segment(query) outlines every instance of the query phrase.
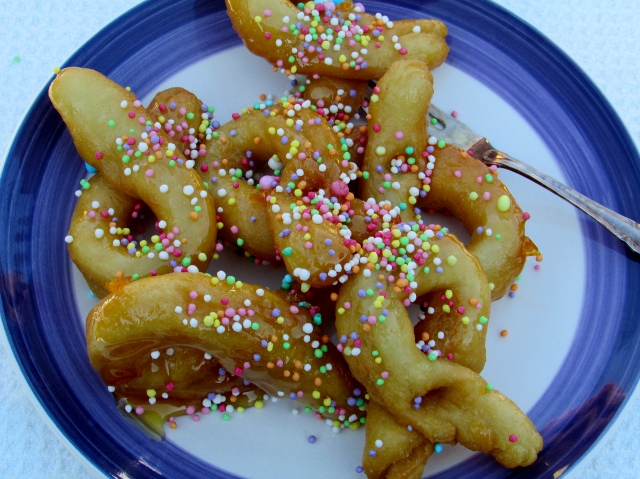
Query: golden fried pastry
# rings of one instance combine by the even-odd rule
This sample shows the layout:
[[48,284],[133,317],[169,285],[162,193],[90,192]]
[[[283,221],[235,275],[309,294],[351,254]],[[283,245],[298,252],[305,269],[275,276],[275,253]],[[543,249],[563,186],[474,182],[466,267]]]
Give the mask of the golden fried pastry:
[[362,168],[369,178],[360,185],[362,198],[386,199],[403,210],[402,218],[409,222],[422,220],[421,209],[447,210],[458,218],[472,235],[467,247],[480,261],[493,287],[492,296],[494,300],[502,297],[522,270],[527,256],[539,254],[535,246],[523,231],[526,217],[502,182],[497,177],[497,172],[460,150],[429,137],[427,131],[427,114],[432,92],[432,79],[423,63],[403,61],[394,64],[374,89],[369,107],[370,120],[368,141]]
[[[87,228],[82,239],[89,239],[93,233],[93,240],[76,244],[73,235],[68,236],[71,257],[83,273],[90,272],[87,280],[98,295],[104,295],[110,281],[128,281],[185,268],[192,270],[207,270],[216,241],[215,208],[213,200],[199,176],[193,169],[193,160],[184,158],[158,124],[151,121],[147,112],[133,94],[91,69],[69,68],[62,71],[51,84],[48,95],[68,127],[80,156],[100,172],[103,181],[122,194],[142,201],[150,207],[157,219],[158,234],[144,244],[131,238],[122,239],[118,229],[124,230],[127,226],[118,224],[110,210],[113,206],[123,207],[102,194],[93,200],[91,189],[82,193],[90,195],[82,201],[89,208],[77,211],[74,217],[74,228]],[[109,229],[104,229],[103,218],[111,218]],[[125,208],[116,214],[127,217],[131,214]]]
[[216,359],[224,369],[257,386],[274,397],[289,397],[333,420],[336,426],[357,427],[365,412],[361,387],[352,377],[342,357],[314,322],[307,311],[260,287],[240,282],[220,271],[214,278],[204,274],[175,274],[141,280],[127,285],[102,301],[91,311],[87,319],[87,347],[91,363],[109,386],[114,379],[111,372],[116,370],[119,377],[137,375],[138,364],[157,351],[175,347],[186,347],[197,350]]
[[[438,354],[438,341],[427,356],[415,347],[413,329],[406,308],[418,297],[428,292],[451,289],[469,305],[482,288],[487,288],[482,270],[474,257],[466,253],[461,244],[450,235],[442,235],[423,226],[405,224],[379,234],[363,245],[362,256],[368,259],[355,276],[341,287],[337,306],[336,325],[341,342],[339,347],[344,353],[352,373],[366,387],[371,398],[385,407],[401,425],[412,427],[433,443],[460,443],[469,449],[491,453],[505,467],[524,466],[533,463],[542,447],[542,439],[529,419],[507,398],[496,391],[479,376],[468,368],[448,360],[446,354]],[[464,333],[461,338],[486,329],[487,317],[483,309],[467,308],[459,324]]]
[[528,215],[524,213],[505,185],[498,177],[498,173],[495,167],[491,168],[454,146],[447,145],[442,148],[436,147],[433,153],[433,166],[430,171],[427,164],[427,178],[430,178],[429,189],[425,197],[416,202],[420,207],[450,212],[461,221],[472,237],[466,248],[477,257],[482,265],[492,286],[492,298],[496,300],[504,296],[523,269],[528,256],[536,256],[540,254],[535,244],[525,234],[525,225]]
[[425,464],[434,451],[433,444],[421,434],[398,423],[390,412],[373,399],[368,404],[366,428],[366,439],[362,462],[363,469],[368,479],[421,479]]
[[442,22],[435,20],[405,20],[392,22],[386,16],[365,14],[360,6],[356,6],[351,2],[345,2],[334,8],[334,3],[320,3],[308,2],[300,9],[290,0],[226,0],[227,10],[234,28],[251,52],[266,59],[276,67],[292,73],[315,74],[365,80],[380,78],[394,61],[401,59],[417,59],[427,63],[430,68],[435,68],[445,60],[449,50],[445,40],[448,30]]

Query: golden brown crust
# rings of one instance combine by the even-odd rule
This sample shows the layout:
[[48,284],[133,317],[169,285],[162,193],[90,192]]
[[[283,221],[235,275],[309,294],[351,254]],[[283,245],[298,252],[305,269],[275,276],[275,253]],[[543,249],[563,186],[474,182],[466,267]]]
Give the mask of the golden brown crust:
[[[447,29],[443,23],[436,20],[405,20],[390,22],[356,10],[352,2],[345,2],[334,13],[323,11],[318,13],[319,21],[315,27],[310,23],[314,21],[312,10],[302,12],[302,19],[297,18],[300,11],[294,3],[287,0],[226,0],[228,13],[234,28],[251,52],[266,59],[278,68],[285,69],[291,73],[314,74],[364,80],[381,78],[393,62],[402,59],[416,59],[427,63],[433,70],[445,60],[449,50],[445,40]],[[311,28],[321,35],[331,29],[345,27],[358,41],[339,43],[327,40],[319,42],[305,38]],[[292,35],[291,28],[301,21],[304,29],[297,35]],[[324,9],[324,5],[314,5],[315,9]],[[343,20],[349,20],[350,26],[346,27]],[[303,46],[306,40],[313,48]]]
[[[114,206],[123,211],[117,214],[130,215],[120,200],[111,200],[110,192],[99,193],[99,198],[91,200],[95,191],[86,190],[83,205],[74,215],[74,228],[87,228],[83,238],[94,234],[94,241],[78,243],[71,248],[73,260],[90,262],[79,268],[84,272],[94,270],[88,281],[96,290],[96,294],[105,294],[108,281],[121,278],[131,279],[169,272],[176,268],[189,267],[206,271],[216,242],[215,209],[213,199],[200,178],[180,152],[170,150],[171,140],[162,130],[152,126],[147,133],[148,113],[133,94],[95,71],[81,68],[69,68],[62,71],[51,84],[48,95],[68,127],[80,156],[100,172],[105,184],[118,189],[120,194],[139,199],[149,206],[158,220],[158,241],[150,241],[145,245],[111,230],[98,227],[95,218],[82,219],[85,214],[106,212],[112,223],[116,223],[108,209]],[[74,248],[88,248],[80,255]],[[118,248],[126,250],[127,259]],[[157,267],[158,258],[163,262]]]

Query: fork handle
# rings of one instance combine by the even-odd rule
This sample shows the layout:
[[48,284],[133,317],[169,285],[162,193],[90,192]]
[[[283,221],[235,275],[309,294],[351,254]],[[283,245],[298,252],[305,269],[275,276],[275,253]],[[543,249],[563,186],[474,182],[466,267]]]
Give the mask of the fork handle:
[[483,162],[511,170],[538,183],[575,206],[593,218],[617,237],[626,243],[635,253],[640,253],[640,224],[605,207],[531,166],[495,149],[485,151],[482,158]]

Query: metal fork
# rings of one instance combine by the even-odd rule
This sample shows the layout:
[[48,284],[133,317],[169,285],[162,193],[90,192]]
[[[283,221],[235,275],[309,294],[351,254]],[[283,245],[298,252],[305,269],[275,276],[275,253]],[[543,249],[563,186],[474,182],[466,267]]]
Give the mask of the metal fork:
[[437,120],[436,124],[429,123],[429,134],[465,150],[488,165],[494,165],[511,170],[541,185],[578,208],[594,219],[629,246],[635,253],[640,253],[640,224],[605,207],[531,166],[520,161],[493,147],[487,139],[477,134],[462,122],[447,114],[432,104],[429,110],[429,117]]

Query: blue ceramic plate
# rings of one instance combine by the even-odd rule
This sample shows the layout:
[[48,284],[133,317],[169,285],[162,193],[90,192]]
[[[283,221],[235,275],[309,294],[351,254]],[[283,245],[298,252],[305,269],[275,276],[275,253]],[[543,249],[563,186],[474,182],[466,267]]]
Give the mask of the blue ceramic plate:
[[[170,440],[154,443],[120,417],[108,392],[88,363],[84,343],[83,317],[92,302],[69,260],[63,240],[74,204],[74,192],[85,172],[64,125],[43,91],[28,113],[9,152],[0,185],[0,236],[5,246],[1,259],[3,323],[13,352],[30,387],[57,428],[98,470],[115,477],[355,477],[362,433],[343,432],[337,439],[305,422],[289,425],[290,406],[276,405],[236,420],[237,428],[222,426],[219,418],[198,430],[186,422]],[[640,372],[639,265],[636,257],[594,222],[581,216],[535,185],[505,173],[503,177],[532,218],[528,232],[546,255],[540,272],[528,264],[515,299],[505,298],[494,306],[488,344],[489,358],[484,375],[526,410],[544,437],[545,447],[536,463],[527,469],[505,470],[489,457],[448,449],[430,462],[426,473],[434,477],[550,477],[580,460],[605,431],[637,383]],[[587,77],[564,54],[534,30],[494,4],[478,0],[438,0],[422,6],[406,0],[389,3],[368,2],[368,11],[382,11],[392,18],[437,17],[449,24],[451,52],[447,65],[436,72],[436,100],[443,108],[458,109],[463,119],[507,151],[559,177],[577,189],[629,217],[640,217],[640,207],[631,199],[640,181],[640,162],[634,145],[616,115]],[[131,85],[142,99],[173,82],[192,89],[210,104],[220,98],[219,118],[256,100],[255,95],[270,85],[268,66],[244,52],[220,0],[145,2],[107,27],[78,51],[67,64],[97,69],[121,84]],[[316,451],[302,438],[310,429],[322,439]],[[306,469],[287,469],[294,456],[307,465]],[[509,328],[509,340],[497,339],[499,330]],[[330,469],[335,461],[340,472]]]

